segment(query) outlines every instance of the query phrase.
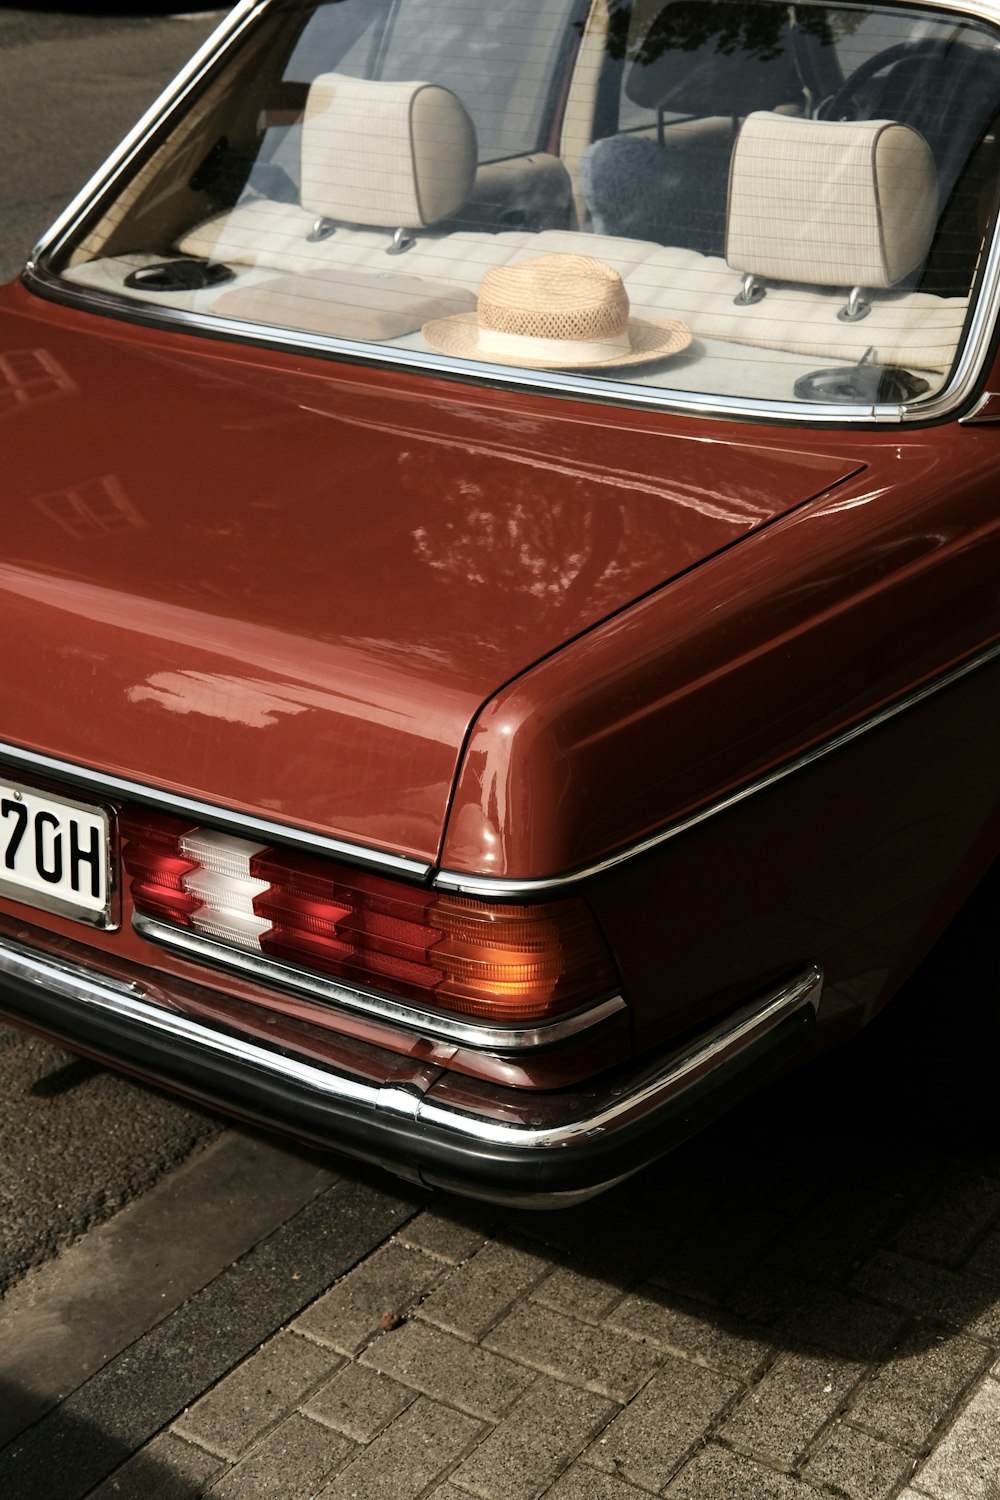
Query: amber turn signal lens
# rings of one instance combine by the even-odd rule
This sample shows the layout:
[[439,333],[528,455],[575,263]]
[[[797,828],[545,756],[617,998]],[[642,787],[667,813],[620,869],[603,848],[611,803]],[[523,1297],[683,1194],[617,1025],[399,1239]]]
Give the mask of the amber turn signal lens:
[[614,992],[618,980],[607,946],[589,908],[580,898],[513,906],[429,891],[318,858],[267,847],[157,814],[129,813],[122,816],[123,858],[136,911],[161,922],[186,927],[235,950],[256,951],[287,964],[396,996],[427,1008],[522,1024],[576,1009]]

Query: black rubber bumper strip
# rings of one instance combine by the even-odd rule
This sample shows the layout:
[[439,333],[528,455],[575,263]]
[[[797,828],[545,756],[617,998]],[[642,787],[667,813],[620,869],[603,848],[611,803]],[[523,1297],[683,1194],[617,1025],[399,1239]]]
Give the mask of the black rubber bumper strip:
[[[192,987],[170,981],[170,1003],[165,1004],[157,986],[92,969],[60,953],[42,953],[18,941],[0,937],[0,1015],[77,1051],[246,1120],[283,1131],[311,1144],[347,1152],[431,1184],[501,1200],[570,1201],[590,1194],[645,1165],[693,1133],[803,1052],[812,1038],[823,975],[812,966],[669,1055],[602,1076],[585,1089],[546,1093],[491,1087],[365,1044],[358,1044],[359,1070],[333,1067],[174,1007]],[[372,1082],[372,1057],[384,1064],[384,1079]],[[338,1036],[349,1056],[351,1041]]]

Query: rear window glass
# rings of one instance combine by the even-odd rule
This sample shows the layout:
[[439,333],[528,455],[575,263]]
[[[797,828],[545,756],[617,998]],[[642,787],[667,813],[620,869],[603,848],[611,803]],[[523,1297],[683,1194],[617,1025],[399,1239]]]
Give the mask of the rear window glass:
[[315,5],[278,1],[246,28],[48,262],[69,284],[176,322],[301,341],[314,348],[369,347],[420,362],[571,375],[699,397],[829,406],[930,401],[945,389],[964,340],[995,221],[1000,167],[1000,62],[992,29],[928,7],[781,4],[766,0],[341,0]]

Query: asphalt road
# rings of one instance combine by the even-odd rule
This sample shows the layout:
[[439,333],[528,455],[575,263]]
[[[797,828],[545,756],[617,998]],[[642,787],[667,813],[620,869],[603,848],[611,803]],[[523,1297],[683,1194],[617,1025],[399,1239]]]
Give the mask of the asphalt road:
[[122,7],[77,6],[58,9],[45,6],[0,9],[0,282],[16,275],[35,242],[225,14],[224,8],[176,18],[155,14],[157,6],[133,7],[142,14],[121,15]]
[[[180,20],[162,16],[3,7],[0,16],[0,281],[16,275],[34,242],[220,19],[223,11]],[[0,1026],[0,1294],[27,1269],[143,1191],[222,1128],[216,1119]]]

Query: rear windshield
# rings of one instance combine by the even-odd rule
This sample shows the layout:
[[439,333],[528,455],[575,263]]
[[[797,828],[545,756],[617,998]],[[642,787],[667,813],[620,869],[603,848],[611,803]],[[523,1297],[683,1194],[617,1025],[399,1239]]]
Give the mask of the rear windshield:
[[1000,172],[998,39],[988,27],[932,8],[697,0],[346,0],[310,5],[277,1],[246,25],[47,262],[67,283],[141,315],[354,354],[367,351],[462,369],[570,375],[657,392],[809,405],[929,402],[945,389],[963,343],[995,219]]

